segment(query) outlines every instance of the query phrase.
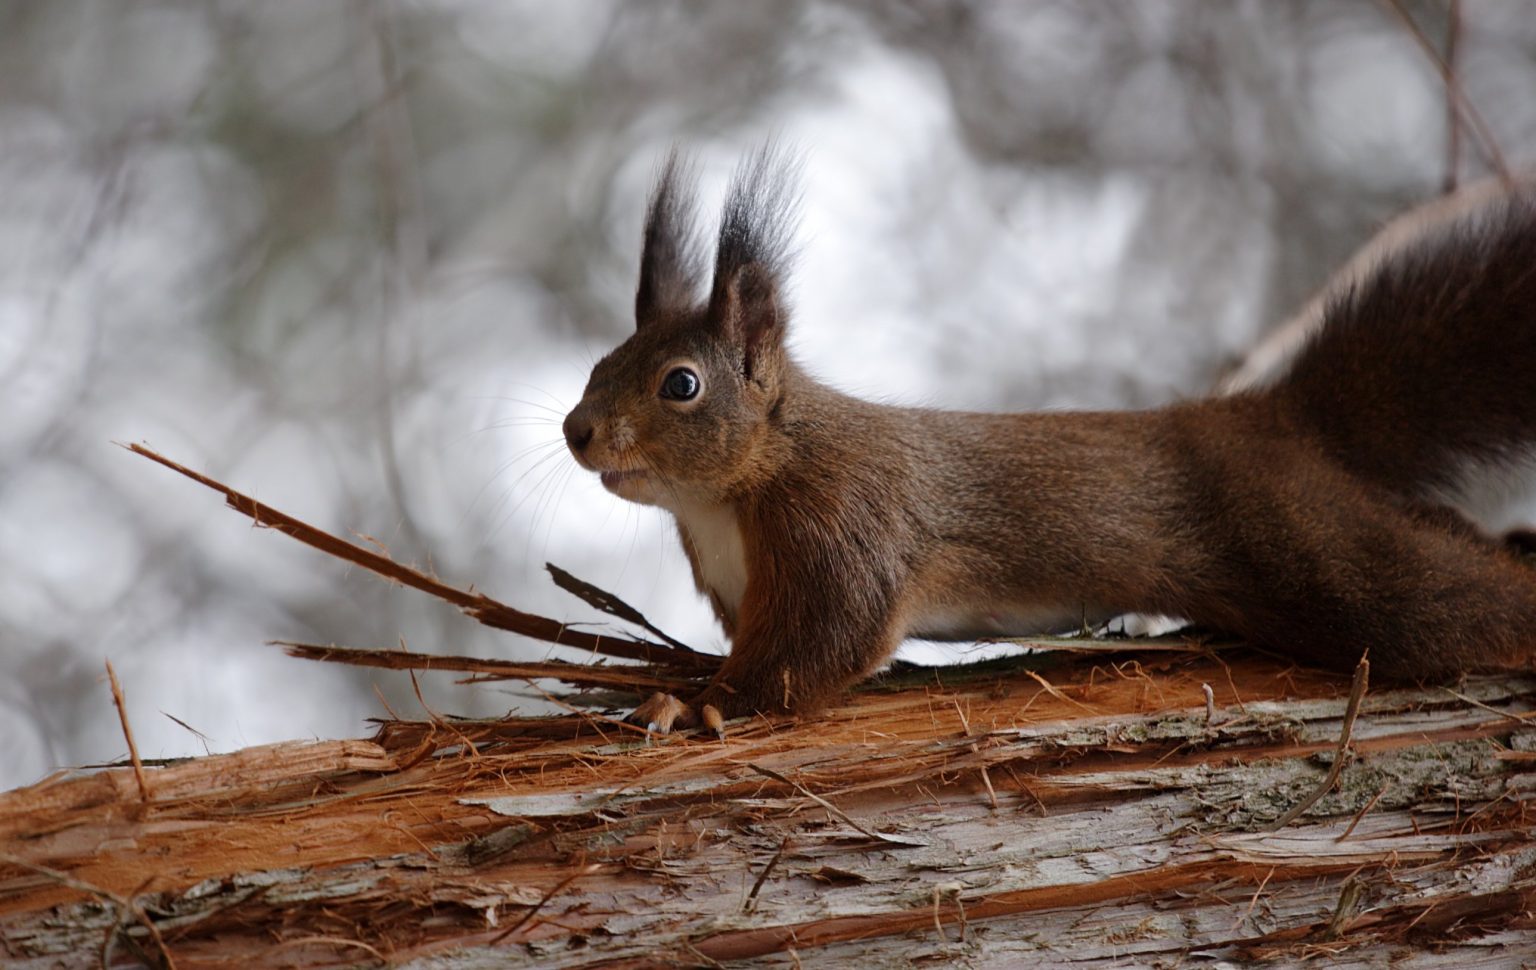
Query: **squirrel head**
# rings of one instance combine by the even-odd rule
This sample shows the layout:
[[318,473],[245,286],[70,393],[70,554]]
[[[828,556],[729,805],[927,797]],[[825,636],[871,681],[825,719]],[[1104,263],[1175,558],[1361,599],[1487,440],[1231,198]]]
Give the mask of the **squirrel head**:
[[649,201],[635,304],[636,332],[594,366],[580,403],[566,417],[563,428],[567,444],[580,465],[599,474],[606,489],[630,501],[676,508],[683,503],[724,501],[769,461],[767,442],[790,366],[785,347],[787,312],[783,291],[798,201],[793,185],[796,165],[770,143],[738,166],[727,193],[718,234],[712,282],[707,295],[701,293],[705,267],[696,227],[693,171],[675,152],[667,160]]

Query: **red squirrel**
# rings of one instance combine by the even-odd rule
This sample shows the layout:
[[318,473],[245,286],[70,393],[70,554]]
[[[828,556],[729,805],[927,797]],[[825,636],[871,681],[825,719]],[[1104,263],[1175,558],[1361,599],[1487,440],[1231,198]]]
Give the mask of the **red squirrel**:
[[789,317],[784,297],[797,205],[792,163],[768,146],[741,163],[726,194],[708,290],[689,168],[672,155],[649,200],[635,302],[636,332],[595,365],[583,397],[562,426],[571,454],[616,496],[672,512],[698,588],[709,599],[733,646],[710,686],[686,704],[658,694],[631,716],[660,730],[757,712],[811,713],[886,661],[904,638],[968,639],[1059,630],[1129,612],[1176,615],[1309,663],[1347,669],[1368,649],[1375,674],[1416,681],[1523,663],[1536,648],[1536,568],[1439,499],[1466,462],[1515,462],[1536,442],[1536,196],[1515,193],[1387,258],[1335,301],[1286,374],[1265,388],[1145,411],[988,414],[887,406],[856,399],[817,382],[785,351]]

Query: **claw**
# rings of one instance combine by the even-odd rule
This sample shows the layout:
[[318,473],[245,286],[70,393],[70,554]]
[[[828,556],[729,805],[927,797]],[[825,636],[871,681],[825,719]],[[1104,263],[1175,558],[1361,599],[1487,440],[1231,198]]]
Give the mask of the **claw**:
[[700,707],[700,718],[704,726],[712,730],[721,741],[725,740],[724,722],[720,711],[714,705],[705,703]]
[[646,725],[648,743],[652,735],[663,735],[670,734],[674,726],[687,727],[695,722],[694,711],[671,694],[657,692],[640,705],[627,719],[630,723]]

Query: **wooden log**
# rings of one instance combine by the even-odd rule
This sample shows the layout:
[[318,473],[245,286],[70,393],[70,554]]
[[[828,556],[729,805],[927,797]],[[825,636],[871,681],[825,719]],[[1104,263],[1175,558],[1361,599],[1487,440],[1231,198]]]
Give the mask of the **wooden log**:
[[1377,689],[1365,695],[1337,785],[1283,831],[1263,831],[1327,777],[1343,724],[1348,683],[1243,652],[1104,657],[930,672],[866,690],[821,718],[734,722],[725,742],[694,736],[646,740],[595,716],[469,721],[385,722],[371,741],[282,744],[146,768],[147,803],[128,768],[64,775],[0,797],[0,952],[10,967],[131,966],[392,966],[423,968],[715,965],[993,965],[1010,962],[1112,967],[1325,957],[1334,966],[1516,965],[1536,950],[1536,837],[1530,826],[1536,759],[1536,680],[1518,675],[1475,677],[1455,688]]

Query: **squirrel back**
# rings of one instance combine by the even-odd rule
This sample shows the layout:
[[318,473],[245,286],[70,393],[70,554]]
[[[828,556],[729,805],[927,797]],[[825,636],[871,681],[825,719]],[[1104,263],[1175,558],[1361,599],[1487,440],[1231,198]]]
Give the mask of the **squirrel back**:
[[[708,288],[686,165],[669,159],[650,201],[632,337],[596,364],[582,400],[564,422],[571,453],[618,496],[671,511],[698,584],[733,642],[730,658],[693,706],[731,713],[814,709],[881,664],[905,637],[968,638],[1059,630],[1129,612],[1176,615],[1323,665],[1348,666],[1369,648],[1379,673],[1401,678],[1442,678],[1460,670],[1520,663],[1536,649],[1536,572],[1441,501],[1467,462],[1512,462],[1536,440],[1536,204],[1519,196],[1385,261],[1333,307],[1289,374],[1270,388],[1143,412],[976,414],[884,406],[839,393],[808,376],[788,354],[786,285],[796,201],[789,164],[770,146],[742,164],[727,193]],[[634,717],[663,724],[685,706],[667,697],[644,704]]]

